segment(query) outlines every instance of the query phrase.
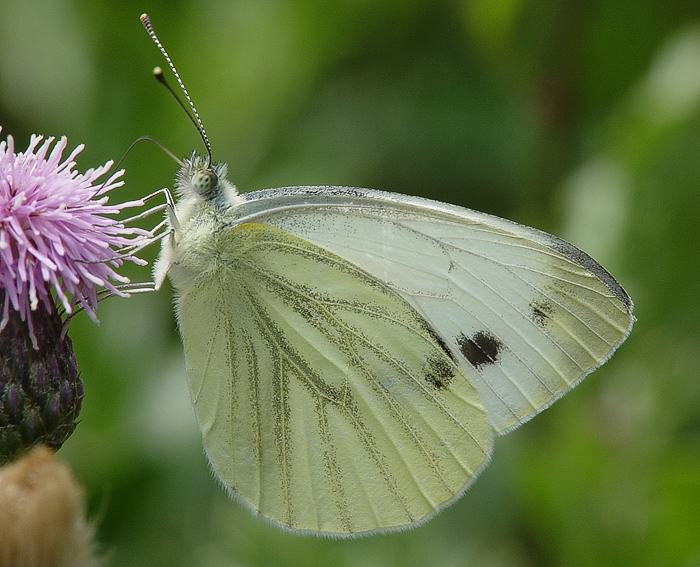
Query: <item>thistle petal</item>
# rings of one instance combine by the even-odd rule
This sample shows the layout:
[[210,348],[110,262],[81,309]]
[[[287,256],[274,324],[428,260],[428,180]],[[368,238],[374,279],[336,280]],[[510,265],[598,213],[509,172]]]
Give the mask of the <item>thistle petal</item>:
[[[54,296],[63,306],[80,304],[93,319],[97,309],[97,287],[110,289],[127,280],[112,268],[122,265],[122,261],[113,261],[118,249],[130,243],[134,235],[145,236],[147,232],[116,223],[113,216],[126,209],[143,205],[139,200],[113,205],[108,204],[108,193],[123,185],[122,177],[124,169],[111,173],[102,184],[98,181],[109,173],[113,165],[111,161],[82,173],[75,169],[75,160],[85,146],[79,145],[63,158],[68,139],[33,135],[25,152],[15,152],[15,143],[11,136],[0,143],[0,291],[4,291],[2,322],[0,330],[11,316],[8,309],[18,311],[20,321],[27,321],[32,342],[36,345],[34,313],[42,308],[54,310]],[[141,259],[130,256],[122,259],[141,266]]]

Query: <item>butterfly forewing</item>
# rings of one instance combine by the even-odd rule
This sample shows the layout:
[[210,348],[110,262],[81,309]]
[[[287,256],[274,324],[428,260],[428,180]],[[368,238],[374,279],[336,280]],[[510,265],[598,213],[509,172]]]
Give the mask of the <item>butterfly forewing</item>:
[[492,425],[498,433],[510,430],[542,410],[606,361],[628,335],[633,321],[631,300],[610,274],[584,253],[564,241],[543,232],[480,213],[427,200],[362,189],[306,187],[273,190],[243,195],[247,201],[232,216],[265,222],[309,240],[367,271],[398,293],[436,330],[465,373],[478,389]]
[[296,530],[343,535],[399,528],[422,521],[462,492],[486,462],[491,449],[491,430],[479,395],[455,352],[420,314],[420,302],[410,302],[381,279],[326,248],[270,225],[243,223],[213,237],[207,246],[212,256],[207,270],[197,275],[187,289],[181,289],[178,313],[184,343],[191,394],[209,458],[220,481],[255,512],[281,525]]

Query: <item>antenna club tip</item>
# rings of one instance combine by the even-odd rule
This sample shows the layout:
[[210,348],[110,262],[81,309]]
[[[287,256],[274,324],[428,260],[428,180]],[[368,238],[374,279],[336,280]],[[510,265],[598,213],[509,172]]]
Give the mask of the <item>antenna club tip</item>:
[[155,66],[152,72],[154,78],[165,86],[170,90],[169,86],[166,81],[165,78],[162,68],[158,66]]
[[147,13],[145,13],[145,12],[141,14],[139,18],[142,23],[143,23],[150,20],[150,19]]

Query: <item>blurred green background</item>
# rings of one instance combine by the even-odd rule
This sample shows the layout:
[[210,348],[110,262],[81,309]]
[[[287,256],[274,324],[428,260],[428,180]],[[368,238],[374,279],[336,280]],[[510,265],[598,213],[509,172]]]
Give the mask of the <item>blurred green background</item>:
[[[588,251],[616,275],[635,300],[639,320],[629,340],[612,360],[553,408],[497,443],[493,462],[466,496],[426,525],[410,532],[350,541],[321,540],[288,535],[258,521],[226,497],[210,476],[187,394],[181,349],[171,308],[172,290],[103,303],[99,328],[81,315],[70,328],[87,390],[81,424],[61,452],[87,488],[90,509],[112,566],[347,565],[536,566],[545,565],[700,565],[700,251],[700,4],[696,1],[626,0],[569,1],[301,0],[122,2],[0,0],[0,124],[24,146],[31,132],[64,135],[88,146],[78,162],[82,169],[120,156],[134,138],[149,133],[181,156],[200,146],[195,130],[149,72],[163,61],[139,25],[138,14],[148,11],[200,108],[218,159],[229,162],[230,177],[242,191],[280,185],[333,184],[364,186],[426,196],[493,213],[559,234]],[[140,145],[126,160],[128,186],[120,191],[124,201],[172,183],[176,166],[154,146]],[[135,281],[149,279],[147,268],[129,272]]]

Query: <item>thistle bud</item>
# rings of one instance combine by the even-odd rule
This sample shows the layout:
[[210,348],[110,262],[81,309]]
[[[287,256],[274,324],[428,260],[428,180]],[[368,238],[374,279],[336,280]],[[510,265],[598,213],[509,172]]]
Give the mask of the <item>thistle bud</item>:
[[[33,330],[38,348],[35,348],[27,321],[22,321],[18,313],[11,314],[7,326],[0,333],[0,464],[11,460],[18,454],[40,443],[55,449],[59,448],[75,429],[82,402],[83,388],[70,339],[62,336],[62,320],[55,311],[41,310],[33,312]],[[0,289],[0,305],[3,293]]]
[[16,461],[0,467],[0,567],[97,567],[103,563],[95,554],[94,525],[85,518],[84,493],[68,466],[61,462],[47,447],[36,447],[28,454]]

